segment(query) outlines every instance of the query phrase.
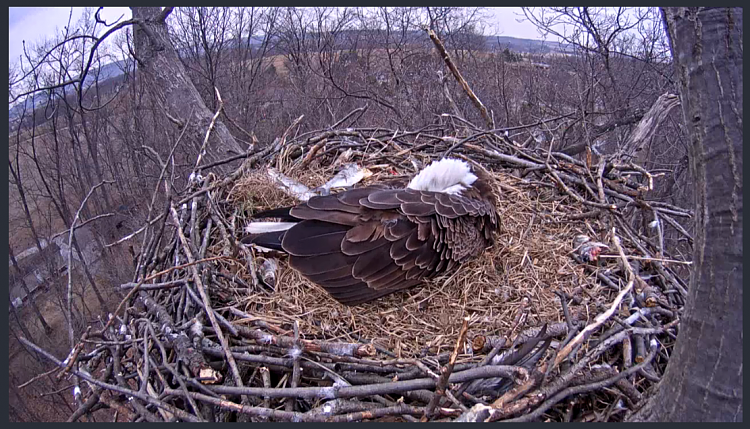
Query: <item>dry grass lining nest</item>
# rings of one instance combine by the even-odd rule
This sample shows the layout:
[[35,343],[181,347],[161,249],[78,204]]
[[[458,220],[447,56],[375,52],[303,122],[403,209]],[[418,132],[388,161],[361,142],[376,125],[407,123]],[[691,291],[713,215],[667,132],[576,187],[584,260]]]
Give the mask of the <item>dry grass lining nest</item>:
[[[334,341],[356,342],[364,339],[403,358],[452,351],[463,317],[471,316],[468,339],[478,335],[508,335],[525,297],[530,304],[527,323],[530,327],[565,321],[555,290],[581,297],[580,304],[573,308],[574,319],[585,320],[595,312],[596,303],[609,301],[612,290],[601,285],[571,258],[574,237],[580,234],[599,236],[598,224],[565,221],[567,215],[582,213],[586,209],[550,188],[543,188],[505,172],[493,172],[494,184],[502,227],[493,247],[455,272],[430,280],[419,286],[392,294],[367,304],[351,307],[338,303],[321,288],[288,267],[285,258],[280,258],[276,284],[273,290],[261,288],[248,295],[236,295],[231,303],[247,313],[286,324],[298,321],[303,336]],[[270,181],[264,168],[243,176],[232,189],[228,197],[231,207],[239,207],[252,212],[294,204],[296,200]],[[318,166],[306,170],[291,169],[282,173],[311,188],[321,184],[336,172],[333,166]],[[390,175],[384,170],[360,183],[366,184]],[[247,283],[252,283],[250,270],[242,273]],[[238,222],[237,228],[244,226],[244,219]]]

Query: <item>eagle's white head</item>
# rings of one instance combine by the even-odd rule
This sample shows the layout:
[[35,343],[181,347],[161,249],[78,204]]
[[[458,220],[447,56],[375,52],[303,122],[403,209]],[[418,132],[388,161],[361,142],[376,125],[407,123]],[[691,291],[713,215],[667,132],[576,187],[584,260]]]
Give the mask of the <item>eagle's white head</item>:
[[433,162],[422,170],[412,179],[407,187],[411,189],[456,194],[469,187],[479,178],[471,172],[471,168],[469,164],[463,160],[448,158]]

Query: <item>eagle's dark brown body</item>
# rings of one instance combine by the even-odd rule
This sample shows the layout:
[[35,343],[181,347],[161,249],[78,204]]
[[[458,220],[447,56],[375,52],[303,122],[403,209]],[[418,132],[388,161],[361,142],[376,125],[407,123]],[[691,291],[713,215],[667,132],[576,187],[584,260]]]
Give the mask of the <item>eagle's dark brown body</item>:
[[242,241],[284,251],[290,255],[290,265],[306,277],[324,288],[330,295],[343,304],[354,305],[370,301],[396,291],[417,285],[423,280],[451,270],[475,256],[494,243],[493,235],[499,223],[490,186],[481,172],[476,172],[477,179],[466,189],[454,194],[383,185],[358,188],[331,195],[310,198],[307,202],[292,207],[256,214],[258,218],[276,217],[295,224],[286,230],[248,236]]

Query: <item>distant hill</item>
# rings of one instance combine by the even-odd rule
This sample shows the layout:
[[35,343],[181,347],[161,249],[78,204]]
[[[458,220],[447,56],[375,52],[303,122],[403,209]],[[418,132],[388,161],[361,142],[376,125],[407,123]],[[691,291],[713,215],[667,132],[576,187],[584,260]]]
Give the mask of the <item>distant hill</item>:
[[[98,81],[99,85],[110,85],[114,83],[114,79],[123,77],[126,70],[133,68],[133,61],[127,58],[126,60],[116,61],[106,64],[99,68],[92,68],[87,75],[85,80],[84,87],[88,88]],[[48,100],[50,95],[49,91],[36,92],[33,96],[26,97],[24,101],[15,103],[15,105],[9,109],[9,121],[17,120],[22,115],[24,110],[30,113],[32,106],[38,109],[43,106]],[[62,88],[57,88],[53,91],[57,94],[62,94]],[[72,90],[69,87],[68,91]]]
[[[481,36],[473,41],[479,44],[476,49],[487,51],[500,51],[506,49],[520,53],[540,54],[559,53],[564,52],[560,44],[553,42],[504,36]],[[124,75],[124,70],[133,69],[132,60],[122,60],[107,64],[97,69],[92,69],[87,76],[85,84],[87,88],[98,79],[100,86],[112,79],[118,78]],[[362,42],[357,44],[360,48],[379,47],[385,42],[386,34],[383,30],[349,30],[341,34],[343,39],[357,38]],[[34,104],[37,109],[47,103],[49,92],[41,92],[27,98],[22,102],[18,102],[9,109],[9,121],[19,119],[25,108],[29,112]],[[421,44],[430,45],[429,38],[424,31],[410,31],[405,36],[405,42],[411,44]],[[238,47],[240,43],[247,44],[247,38],[240,41],[233,39],[226,42],[225,46],[229,49]],[[248,44],[253,47],[259,47],[263,41],[261,37],[253,36]],[[270,48],[267,54],[274,54],[278,53],[276,49]],[[308,38],[313,39],[318,35],[314,33],[308,33]],[[282,40],[277,38],[270,43],[274,45]],[[177,53],[185,54],[184,49]],[[201,47],[198,53],[202,53]]]
[[559,43],[539,40],[517,38],[506,36],[487,36],[486,39],[488,44],[494,44],[502,46],[503,50],[507,46],[509,50],[522,53],[542,54],[555,53],[563,53],[565,51]]

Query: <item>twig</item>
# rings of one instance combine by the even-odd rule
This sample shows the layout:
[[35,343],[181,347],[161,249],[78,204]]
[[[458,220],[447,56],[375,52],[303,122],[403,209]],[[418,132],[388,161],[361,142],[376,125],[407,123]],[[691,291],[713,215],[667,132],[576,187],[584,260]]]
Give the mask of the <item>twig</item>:
[[450,356],[448,363],[445,367],[441,368],[441,372],[439,380],[437,381],[435,393],[425,409],[422,421],[426,422],[429,418],[433,417],[433,411],[438,404],[441,398],[445,393],[447,383],[456,361],[457,357],[465,342],[466,334],[468,330],[469,317],[468,316],[463,319],[463,322],[459,332],[458,338],[453,351]]
[[502,395],[502,396],[493,402],[491,406],[496,409],[502,410],[513,401],[529,392],[533,389],[540,385],[540,384],[544,378],[547,368],[546,369],[546,362],[538,371],[534,371],[524,383],[516,386]]
[[[173,414],[186,421],[193,422],[198,422],[197,418],[184,411],[150,396],[151,395],[145,395],[140,392],[114,385],[98,380],[87,373],[72,369],[73,374],[85,380],[90,383],[104,388],[116,392],[134,397],[165,410]],[[65,364],[35,344],[22,337],[18,339],[24,344],[32,349],[61,368],[66,366]]]
[[142,283],[147,282],[176,270],[182,269],[209,262],[220,260],[231,260],[232,258],[225,256],[215,256],[197,260],[171,267],[151,275],[145,278]]
[[624,298],[631,290],[633,286],[633,280],[631,280],[621,292],[617,296],[608,310],[597,316],[592,324],[588,325],[567,345],[558,354],[552,366],[556,367],[571,353],[573,349],[584,342],[591,334],[594,331],[611,317],[615,312]]
[[338,121],[329,128],[334,129],[335,129],[342,125],[345,121],[354,115],[358,113],[360,113],[360,117],[369,107],[369,103],[364,106],[359,108],[354,109],[352,112],[348,113],[345,117]]
[[203,283],[195,265],[195,260],[178,218],[177,212],[173,204],[171,210],[172,217],[185,253],[191,265],[195,284],[202,300],[206,312],[220,342],[233,373],[234,380],[238,387],[243,387],[241,375],[231,352],[226,338],[222,332],[218,322],[210,304],[210,300],[205,290]]
[[493,122],[488,113],[487,109],[484,105],[478,98],[472,90],[469,85],[463,77],[450,57],[442,42],[431,28],[426,31],[440,53],[443,59],[455,78],[459,83],[478,110],[490,129],[493,129]]
[[[376,355],[375,347],[371,344],[342,343],[338,343],[316,340],[309,340],[301,339],[300,342],[303,351],[309,351],[313,352],[320,351],[341,356],[367,357]],[[269,334],[260,330],[255,330],[242,326],[235,326],[240,336],[256,340],[262,344],[271,344],[286,348],[293,348],[295,344],[294,338]]]
[[[554,180],[560,187],[564,192],[574,198],[577,202],[594,207],[615,211],[618,207],[614,204],[599,203],[586,200],[568,187],[556,172],[547,164],[547,169],[550,175]],[[586,182],[582,180],[580,181],[583,185]]]
[[26,382],[18,386],[16,386],[20,389],[24,388],[34,382],[38,380],[55,372],[60,370],[60,368],[56,367],[55,367],[50,370],[46,372],[40,374],[32,378]]
[[570,313],[567,304],[567,300],[570,299],[566,293],[560,290],[553,292],[559,297],[563,311],[564,316],[568,330],[568,332],[573,331],[575,327],[570,316]]
[[318,152],[326,145],[327,141],[325,139],[312,146],[300,165],[299,168],[306,168],[312,161],[315,157]]
[[518,338],[517,333],[525,324],[528,317],[530,300],[528,297],[524,297],[521,302],[520,311],[516,316],[513,323],[511,330],[507,336],[507,342],[515,345]]
[[622,247],[620,238],[616,235],[616,231],[613,226],[611,230],[613,244],[619,254],[620,259],[627,274],[627,280],[632,284],[636,279],[636,275],[633,269],[628,261],[626,256]]
[[567,388],[548,399],[544,402],[532,412],[524,415],[515,419],[505,420],[505,422],[527,422],[538,418],[551,407],[558,403],[566,397],[582,393],[598,390],[612,385],[630,375],[641,370],[653,360],[658,350],[658,345],[654,344],[648,357],[643,362],[616,375],[607,379],[597,382]]
[[205,137],[198,155],[193,172],[197,174],[201,169],[200,164],[204,155],[205,155],[207,146],[211,132],[215,126],[216,121],[224,107],[224,103],[219,92],[218,88],[214,87],[216,97],[217,97],[219,104],[215,113],[212,118],[206,131]]
[[[260,368],[260,372],[263,385],[265,389],[270,389],[271,385],[270,372],[268,368],[264,366]],[[263,406],[266,408],[270,408],[271,404],[269,396],[263,396]]]
[[[198,264],[215,260],[226,259],[232,259],[225,256],[216,256],[183,264],[178,266],[171,267],[160,272],[156,273],[141,280],[135,284],[127,295],[123,298],[113,314],[105,325],[96,335],[99,336],[109,328],[116,318],[116,317],[129,300],[139,291],[144,283],[175,270],[192,266]],[[149,289],[157,289],[162,288],[154,286]],[[128,287],[134,283],[127,283]],[[181,281],[184,283],[185,280]]]
[[[295,346],[290,350],[293,360],[293,370],[291,383],[291,387],[294,388],[298,387],[300,379],[300,355],[302,352],[299,342],[299,326],[296,319],[293,326]],[[285,406],[287,411],[295,411],[295,400],[288,398]]]
[[[166,172],[169,165],[169,161],[173,156],[176,149],[179,145],[187,130],[194,108],[191,108],[191,111],[185,126],[173,145],[167,158],[167,162],[162,163],[159,177],[155,185],[148,208],[146,219],[150,218],[156,203],[157,193],[162,181],[165,177]],[[142,257],[139,261],[134,271],[135,275],[134,280],[138,278],[139,274],[142,278],[145,274],[145,265],[143,257],[145,256],[146,245],[148,233],[148,228],[153,222],[148,222],[141,230],[145,231],[139,253]],[[170,188],[167,189],[166,199],[168,203],[171,198],[169,191]],[[157,219],[160,219],[166,215],[166,209],[165,212]],[[119,312],[119,306],[118,309],[115,313],[116,316]],[[139,232],[129,235],[133,236]],[[117,241],[119,242],[123,240],[122,239]]]
[[[68,239],[68,251],[67,257],[68,273],[67,298],[68,328],[70,347],[74,347],[75,344],[73,324],[72,305],[73,296],[72,285],[72,275],[73,267],[72,263],[73,243],[74,232],[76,228],[76,224],[87,201],[94,191],[105,184],[112,184],[116,182],[105,180],[92,187],[82,201],[74,217],[69,230]],[[106,311],[108,311],[107,306],[105,302],[101,302],[102,308]],[[80,261],[85,264],[85,261]]]
[[[67,420],[69,422],[74,422],[84,415],[92,411],[95,405],[100,402],[100,396],[103,389],[101,386],[94,386],[89,397]],[[112,362],[105,367],[101,380],[105,380],[111,376],[113,366]]]
[[[407,405],[402,403],[391,407],[379,408],[335,416],[331,416],[326,413],[304,413],[276,410],[269,407],[252,407],[194,392],[189,392],[190,396],[201,401],[217,406],[251,416],[269,418],[286,421],[325,422],[348,422],[372,419],[389,415],[400,415],[404,414],[417,415],[422,413],[423,409]],[[165,389],[165,393],[171,395],[183,396],[182,391],[170,389]]]
[[666,214],[662,213],[661,216],[663,218],[677,231],[688,239],[689,244],[693,245],[693,237],[677,222],[670,216]]
[[[632,260],[638,260],[658,262],[669,263],[673,263],[685,265],[691,265],[694,263],[691,261],[684,261],[669,259],[658,258],[646,257],[635,256],[631,255],[627,255],[625,259]],[[621,259],[621,256],[611,255],[599,255],[598,258],[613,259]]]
[[[208,365],[202,353],[194,347],[191,340],[183,330],[178,330],[175,326],[171,316],[167,310],[153,299],[149,294],[142,291],[139,294],[139,300],[146,308],[149,313],[158,321],[160,330],[164,336],[172,344],[169,344],[172,348],[180,361],[196,376],[216,382],[222,378],[220,374]],[[197,322],[193,321],[190,328],[194,328]]]
[[224,159],[200,166],[200,170],[206,170],[222,165],[227,164],[236,160],[246,158],[258,152],[257,150],[251,150],[240,154],[234,155]]
[[[75,229],[80,228],[92,222],[102,218],[110,217],[116,215],[113,213],[105,213],[103,214],[97,215],[80,223],[76,225]],[[64,234],[68,234],[70,231],[70,229],[66,229],[65,231],[58,232],[50,238],[50,242],[51,241],[60,236]]]
[[[179,279],[177,280],[169,281],[169,282],[142,284],[139,289],[142,290],[151,290],[168,289],[183,285],[189,280],[185,279]],[[121,289],[131,289],[137,286],[139,283],[130,282],[119,285]]]
[[[169,370],[180,386],[183,392],[187,393],[187,387],[183,379],[174,367],[168,363],[168,357],[165,348],[154,332],[153,327],[150,323],[146,323],[149,331],[153,339],[160,351],[162,358],[162,364]],[[204,419],[197,405],[191,396],[187,396],[188,401],[195,414],[199,420],[204,421]]]
[[[233,395],[268,396],[274,398],[294,397],[303,399],[326,398],[344,398],[399,393],[413,390],[430,389],[436,387],[436,381],[430,378],[417,379],[367,385],[350,386],[310,387],[268,389],[253,387],[210,386],[209,389],[217,393]],[[481,378],[502,377],[522,377],[527,376],[526,370],[516,366],[495,365],[475,368],[453,373],[449,376],[448,383],[459,383]]]

